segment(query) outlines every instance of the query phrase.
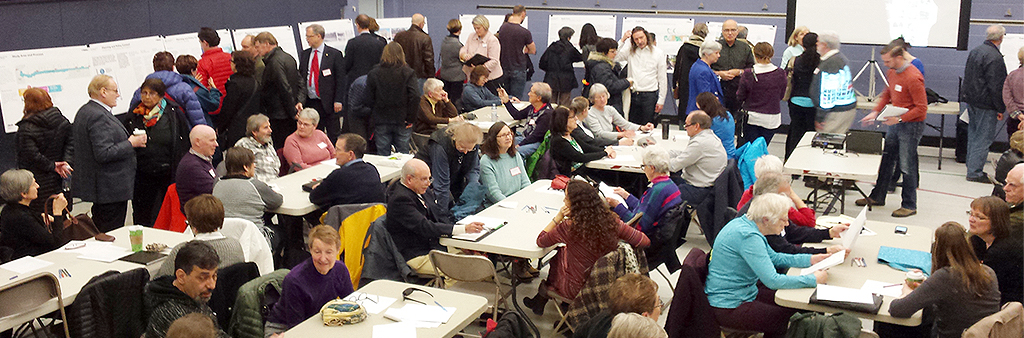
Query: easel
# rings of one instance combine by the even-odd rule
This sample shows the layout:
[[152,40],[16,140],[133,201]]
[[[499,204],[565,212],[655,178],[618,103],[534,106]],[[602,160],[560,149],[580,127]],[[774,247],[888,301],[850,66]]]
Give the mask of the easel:
[[[876,91],[876,79],[878,74],[884,74],[884,73],[878,64],[876,58],[876,51],[874,46],[871,52],[871,59],[864,64],[852,81],[852,83],[856,83],[857,79],[863,74],[866,69],[870,69],[869,74],[869,84],[868,95],[864,95],[855,89],[854,88],[856,95],[866,97],[869,101],[873,101],[877,98]],[[888,86],[887,80],[884,76],[880,76],[884,83]]]

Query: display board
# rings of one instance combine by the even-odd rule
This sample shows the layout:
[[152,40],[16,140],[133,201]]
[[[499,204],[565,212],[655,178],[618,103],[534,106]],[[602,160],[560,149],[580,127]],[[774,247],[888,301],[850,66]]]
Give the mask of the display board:
[[[755,44],[762,41],[770,43],[772,46],[776,46],[776,42],[785,44],[785,39],[778,39],[777,31],[777,27],[773,25],[753,24],[739,23],[739,26],[745,26],[748,30],[747,40],[751,43]],[[716,40],[721,38],[721,34],[723,22],[707,22],[708,28],[708,37],[712,37]]]
[[269,32],[274,35],[278,42],[278,46],[297,60],[299,56],[297,48],[298,44],[295,38],[294,26],[287,26],[281,26],[254,28],[238,29],[233,29],[232,34],[236,51],[241,49],[241,40],[247,35],[256,35],[264,31]]
[[[164,49],[172,54],[176,57],[180,55],[191,55],[201,60],[202,55],[202,51],[197,33],[194,32],[175,35],[164,36]],[[221,39],[219,46],[225,52],[230,53],[234,51],[231,32],[227,29],[221,29],[216,31]]]
[[1003,55],[1006,65],[1007,72],[1010,72],[1020,67],[1021,64],[1017,56],[1021,48],[1024,47],[1024,34],[1006,34],[1000,47],[1000,50]]
[[[558,40],[558,31],[563,27],[571,27],[575,32],[570,41],[576,49],[582,51],[579,41],[583,26],[588,23],[593,25],[599,37],[605,37],[615,39],[616,16],[612,15],[550,15],[548,22],[548,40],[545,46],[549,46],[553,43]],[[576,67],[580,68],[584,67],[583,61],[572,64]],[[583,55],[585,60],[587,55]]]
[[118,84],[121,95],[117,106],[111,110],[115,115],[129,111],[128,105],[135,89],[140,87],[146,76],[154,72],[152,59],[156,53],[164,50],[163,40],[160,36],[155,36],[110,42],[91,44],[89,46],[92,68],[95,74],[104,74],[112,76]]
[[[389,42],[393,41],[394,35],[407,30],[411,27],[411,17],[404,17],[400,18],[377,18],[376,20],[381,29],[376,33],[384,38]],[[423,28],[424,32],[429,33],[429,20],[426,20]]]
[[[462,32],[460,35],[460,40],[464,45],[471,34],[475,34],[475,33],[472,23],[473,18],[478,14],[463,14],[458,17],[462,25]],[[483,15],[489,20],[489,33],[492,34],[497,33],[504,21],[504,15]],[[521,24],[522,27],[529,29],[529,16],[527,16]]]
[[29,87],[39,87],[47,90],[55,107],[58,107],[69,120],[73,121],[76,111],[90,99],[86,89],[95,73],[92,68],[92,59],[87,46],[63,47],[21,51],[4,52],[0,53],[0,108],[3,112],[4,131],[8,133],[17,131],[16,123],[22,119],[24,104],[21,98],[23,91]]
[[308,49],[309,45],[305,38],[306,28],[313,24],[319,24],[324,27],[325,32],[324,37],[324,44],[335,48],[344,52],[348,40],[355,37],[353,22],[349,19],[341,19],[339,20],[334,20],[307,22],[301,22],[297,24],[299,31],[301,46],[302,50]]
[[794,27],[805,26],[816,32],[835,31],[843,43],[884,45],[896,38],[903,36],[912,46],[943,47],[966,49],[970,14],[971,1],[955,0],[789,0],[790,9],[786,21],[795,23]]
[[613,38],[619,40],[627,32],[638,26],[642,27],[654,35],[657,47],[661,49],[666,55],[668,71],[672,73],[675,62],[675,58],[680,47],[688,40],[693,28],[694,20],[687,18],[661,18],[639,17],[623,17],[622,22],[622,33]]

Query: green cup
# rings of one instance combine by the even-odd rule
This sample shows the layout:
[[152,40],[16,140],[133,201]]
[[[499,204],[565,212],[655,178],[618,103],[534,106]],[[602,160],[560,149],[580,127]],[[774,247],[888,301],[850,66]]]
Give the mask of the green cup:
[[129,229],[129,235],[131,244],[131,248],[133,252],[138,252],[143,250],[143,231],[141,226],[130,226]]

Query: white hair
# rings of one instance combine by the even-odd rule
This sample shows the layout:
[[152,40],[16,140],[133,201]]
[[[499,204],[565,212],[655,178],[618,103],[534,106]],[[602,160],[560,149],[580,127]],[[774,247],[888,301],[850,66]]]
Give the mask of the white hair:
[[435,78],[429,78],[424,82],[423,89],[423,93],[426,94],[431,93],[435,91],[440,88],[443,88],[444,85],[442,81]]
[[1024,185],[1024,163],[1018,163],[1010,170],[1008,174],[1011,173],[1021,173],[1018,184]]
[[721,44],[716,41],[708,39],[708,40],[704,41],[700,47],[699,51],[699,55],[702,57],[709,54],[713,53],[717,51],[721,51],[722,47]]
[[1006,30],[1004,26],[1000,25],[990,25],[986,30],[986,40],[991,41],[997,41],[1002,40],[1004,35],[1006,34]]
[[657,145],[647,147],[642,156],[642,163],[645,165],[654,167],[656,173],[667,173],[671,170],[669,169],[670,157],[668,151]]
[[766,218],[772,221],[778,221],[787,216],[791,201],[789,198],[780,194],[770,193],[754,197],[750,202],[750,206],[746,213],[747,218],[756,223],[760,223],[762,219]]
[[298,114],[298,118],[303,119],[311,120],[313,125],[318,125],[320,118],[319,113],[315,109],[311,108],[305,108],[300,110]]
[[608,338],[667,338],[668,336],[664,329],[658,325],[656,321],[651,318],[646,317],[636,313],[629,312],[627,313],[620,313],[614,316],[607,335]]
[[831,50],[836,50],[840,49],[841,45],[839,36],[836,32],[832,31],[825,31],[818,33],[818,41],[825,43],[827,47]]
[[0,176],[0,196],[5,202],[14,203],[20,201],[23,193],[27,193],[30,189],[34,180],[34,176],[30,171],[23,169],[9,169]]
[[592,85],[591,85],[588,98],[593,102],[597,96],[597,95],[602,94],[610,95],[609,90],[608,92],[607,87],[600,83],[596,83]]
[[774,155],[769,154],[760,157],[756,161],[754,167],[755,178],[759,178],[765,173],[769,172],[773,172],[782,173],[784,166],[783,161],[778,157]]

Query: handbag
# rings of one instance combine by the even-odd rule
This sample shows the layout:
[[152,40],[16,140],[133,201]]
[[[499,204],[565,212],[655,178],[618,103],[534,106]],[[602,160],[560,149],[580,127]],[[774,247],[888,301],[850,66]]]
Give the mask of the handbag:
[[[84,213],[74,216],[70,216],[71,210],[65,207],[64,214],[69,216],[63,221],[63,241],[66,242],[73,240],[85,240],[90,238],[94,238],[99,241],[110,242],[114,241],[115,237],[99,231],[90,216]],[[52,207],[55,196],[50,196],[45,203],[44,210],[52,211]],[[48,227],[52,227],[50,217],[45,217],[44,222]],[[53,216],[47,212],[47,216]]]
[[570,179],[568,176],[562,175],[556,175],[554,179],[552,180],[551,184],[551,188],[557,190],[564,190],[566,187]]
[[793,84],[793,68],[795,61],[796,57],[792,57],[789,61],[784,70],[787,72],[787,83],[785,93],[783,97],[783,101],[787,101],[788,102],[791,97],[792,90]]

